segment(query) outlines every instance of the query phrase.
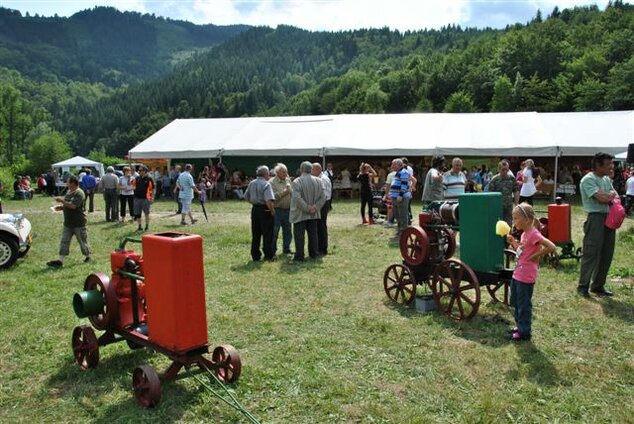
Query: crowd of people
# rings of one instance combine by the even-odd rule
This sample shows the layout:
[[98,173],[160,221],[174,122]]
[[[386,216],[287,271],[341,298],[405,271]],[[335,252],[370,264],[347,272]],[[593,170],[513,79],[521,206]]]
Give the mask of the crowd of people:
[[292,254],[290,242],[294,240],[295,251],[292,261],[301,262],[305,260],[305,243],[307,238],[308,257],[315,259],[328,254],[328,233],[327,216],[331,207],[332,189],[332,181],[328,174],[323,171],[320,163],[301,162],[299,171],[300,175],[294,179],[290,179],[287,166],[279,162],[273,170],[274,177],[270,178],[269,168],[264,165],[259,166],[256,172],[257,178],[250,182],[244,194],[246,200],[252,205],[251,216],[251,231],[252,235],[251,254],[253,261],[259,261],[263,258],[273,262],[277,257],[277,242],[280,229],[283,237],[282,245],[284,254]]
[[[501,193],[503,204],[502,219],[513,226],[513,211],[519,204],[532,205],[538,186],[550,177],[530,159],[521,162],[519,170],[514,174],[507,159],[500,160],[495,174],[484,165],[466,171],[461,158],[454,157],[449,164],[443,156],[435,156],[420,181],[407,158],[393,158],[388,173],[383,162],[376,166],[361,161],[358,173],[354,175],[344,166],[338,174],[330,162],[323,171],[320,163],[303,162],[292,180],[285,164],[277,164],[271,172],[266,166],[258,166],[256,178],[246,179],[242,171],[234,170],[230,174],[221,162],[203,168],[194,179],[192,164],[174,166],[169,169],[151,171],[146,166],[124,167],[120,172],[108,166],[106,174],[97,179],[89,169],[82,169],[77,176],[66,173],[60,177],[52,170],[39,176],[36,187],[43,193],[51,195],[64,206],[65,225],[59,259],[51,262],[53,267],[62,264],[72,235],[78,238],[83,253],[89,258],[89,249],[85,228],[85,213],[94,212],[94,195],[99,191],[104,197],[106,222],[126,222],[127,217],[136,222],[138,231],[148,231],[150,224],[150,212],[153,201],[161,197],[175,202],[176,214],[181,215],[181,225],[195,224],[196,220],[191,214],[191,204],[196,194],[201,202],[226,199],[228,195],[251,203],[252,239],[251,256],[253,260],[276,260],[278,249],[278,235],[282,231],[282,254],[294,254],[294,260],[303,262],[306,238],[308,257],[315,258],[328,254],[328,217],[336,184],[339,188],[356,181],[359,188],[361,225],[376,225],[375,203],[378,192],[385,207],[385,226],[396,226],[396,238],[412,223],[411,202],[418,190],[422,191],[421,198],[424,206],[434,201],[456,200],[461,193],[483,191]],[[610,168],[606,176],[618,197],[622,193],[627,214],[634,208],[634,169]],[[559,169],[558,180],[561,184],[577,184],[584,204],[591,201],[585,199],[583,181],[598,171],[564,166]],[[30,199],[34,193],[29,176],[16,176],[13,187],[17,198]],[[65,196],[56,197],[60,179],[69,185]]]

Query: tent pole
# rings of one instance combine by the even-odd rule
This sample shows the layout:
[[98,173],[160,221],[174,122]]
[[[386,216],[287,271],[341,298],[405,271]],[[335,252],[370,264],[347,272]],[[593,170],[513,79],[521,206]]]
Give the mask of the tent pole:
[[322,148],[322,170],[326,171],[326,159],[325,148]]
[[555,163],[554,176],[553,197],[553,201],[555,201],[557,196],[557,191],[558,171],[559,159],[560,151],[558,145],[556,148]]

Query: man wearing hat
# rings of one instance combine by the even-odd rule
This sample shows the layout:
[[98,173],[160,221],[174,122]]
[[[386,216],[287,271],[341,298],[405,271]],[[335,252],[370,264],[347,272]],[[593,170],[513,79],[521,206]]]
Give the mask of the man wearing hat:
[[103,195],[105,203],[105,213],[107,222],[113,222],[117,221],[118,209],[118,184],[119,180],[114,172],[114,168],[112,166],[108,166],[106,173],[102,178],[100,182],[100,187],[103,191]]

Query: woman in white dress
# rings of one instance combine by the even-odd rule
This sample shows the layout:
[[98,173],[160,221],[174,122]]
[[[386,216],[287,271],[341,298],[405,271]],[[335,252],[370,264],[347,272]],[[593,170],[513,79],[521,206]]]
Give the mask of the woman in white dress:
[[533,206],[533,197],[537,191],[535,179],[538,177],[534,162],[532,159],[527,159],[525,162],[525,167],[522,171],[522,175],[523,184],[521,185],[519,203],[526,202]]
[[344,168],[341,172],[341,188],[344,189],[351,189],[352,187],[351,178],[351,174],[347,168]]

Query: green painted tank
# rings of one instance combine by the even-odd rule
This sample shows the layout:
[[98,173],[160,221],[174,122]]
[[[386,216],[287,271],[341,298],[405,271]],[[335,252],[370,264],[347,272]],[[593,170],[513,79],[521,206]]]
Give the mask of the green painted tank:
[[459,208],[460,216],[459,220],[460,236],[460,259],[471,267],[474,271],[489,272],[496,272],[503,269],[504,257],[504,239],[495,233],[497,220],[502,219],[502,198],[501,193],[470,193],[459,195]]

